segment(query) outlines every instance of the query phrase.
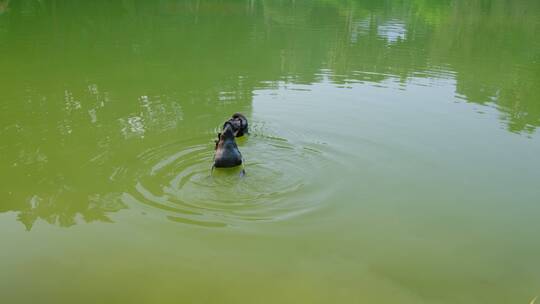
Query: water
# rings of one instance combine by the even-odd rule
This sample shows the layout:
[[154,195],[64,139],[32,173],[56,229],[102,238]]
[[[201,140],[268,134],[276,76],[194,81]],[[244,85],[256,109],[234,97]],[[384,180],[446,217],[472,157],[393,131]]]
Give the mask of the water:
[[[540,205],[540,133],[540,3],[535,1],[322,1],[108,1],[0,0],[0,292],[4,303],[295,303],[531,303],[540,293]],[[240,178],[237,170],[219,170],[210,176],[215,136],[223,122],[237,110],[250,118],[251,134],[238,142],[245,159],[246,177]]]

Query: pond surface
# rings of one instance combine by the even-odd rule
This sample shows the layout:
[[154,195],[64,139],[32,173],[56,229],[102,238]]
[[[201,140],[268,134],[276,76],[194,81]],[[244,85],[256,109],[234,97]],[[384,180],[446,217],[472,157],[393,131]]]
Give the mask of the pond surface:
[[[0,293],[4,303],[532,303],[540,293],[540,1],[473,0],[335,1],[200,0],[186,1],[108,1],[0,0]],[[238,141],[248,175],[240,179],[237,169],[211,171],[215,134],[233,112],[242,112],[250,119],[251,133]]]

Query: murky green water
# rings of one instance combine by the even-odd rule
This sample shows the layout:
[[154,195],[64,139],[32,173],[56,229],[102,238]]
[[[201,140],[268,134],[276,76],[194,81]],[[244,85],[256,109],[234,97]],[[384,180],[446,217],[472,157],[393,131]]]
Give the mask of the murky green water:
[[[540,1],[473,0],[335,1],[202,0],[184,1],[108,1],[0,0],[0,295],[2,303],[530,303],[540,292]],[[238,142],[245,159],[247,175],[241,179],[236,172],[210,172],[215,135],[223,121],[238,110],[250,118],[251,134]]]

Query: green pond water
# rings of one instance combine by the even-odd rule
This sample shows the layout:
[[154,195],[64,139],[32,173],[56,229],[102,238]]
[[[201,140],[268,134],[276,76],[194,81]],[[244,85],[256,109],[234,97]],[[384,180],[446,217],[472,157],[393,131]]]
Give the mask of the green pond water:
[[[491,0],[311,1],[230,0],[154,1],[108,1],[0,0],[0,303],[534,303],[540,288],[540,2]],[[211,175],[214,141],[224,121],[234,112],[242,112],[250,119],[250,135],[237,140],[245,162],[246,177],[240,178],[238,170],[217,170]]]

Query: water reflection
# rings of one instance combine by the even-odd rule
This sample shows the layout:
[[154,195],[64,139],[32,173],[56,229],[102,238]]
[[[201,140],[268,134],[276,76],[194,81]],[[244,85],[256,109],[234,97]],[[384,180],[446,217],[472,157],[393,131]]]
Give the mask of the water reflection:
[[85,221],[112,221],[108,214],[126,208],[120,198],[126,184],[137,178],[130,170],[141,147],[156,146],[173,137],[208,137],[225,113],[241,110],[250,114],[254,89],[275,87],[277,82],[311,84],[327,79],[340,87],[352,82],[379,84],[389,80],[405,83],[414,77],[456,80],[455,92],[470,102],[497,108],[509,132],[532,133],[540,124],[540,86],[540,27],[538,2],[479,1],[320,1],[277,2],[273,1],[119,1],[114,3],[98,1],[15,1],[0,1],[0,81],[3,85],[1,112],[1,173],[7,200],[0,205],[0,212],[18,211],[20,221],[29,229],[38,218],[64,227],[76,224],[78,215]]
[[398,20],[391,20],[387,22],[378,26],[377,31],[378,35],[383,37],[391,44],[396,42],[405,40],[406,34],[406,29],[405,24]]
[[9,9],[9,4],[10,0],[2,0],[4,1],[0,1],[0,15],[8,11]]
[[[419,75],[437,75],[438,71],[448,71],[457,78],[456,92],[475,103],[494,103],[499,106],[512,131],[530,130],[539,124],[540,113],[534,97],[538,89],[535,85],[539,71],[538,3],[494,1],[434,1],[410,1],[401,3],[361,1],[349,3],[333,2],[314,2],[276,3],[269,1],[222,2],[208,1],[162,1],[153,4],[134,1],[123,1],[115,4],[85,3],[59,5],[54,1],[22,1],[12,4],[12,11],[2,19],[2,30],[8,34],[1,43],[11,45],[4,52],[21,61],[27,61],[25,71],[38,72],[36,65],[45,65],[45,72],[59,69],[54,63],[65,62],[67,66],[56,72],[76,77],[82,77],[68,67],[83,68],[79,72],[97,74],[111,80],[113,75],[102,75],[105,71],[125,80],[151,81],[157,73],[171,73],[169,79],[157,78],[189,90],[190,85],[225,85],[233,79],[243,78],[244,89],[238,90],[219,90],[218,100],[236,99],[252,91],[253,85],[263,81],[283,79],[305,83],[318,82],[317,72],[328,67],[336,74],[348,79],[376,82],[393,77],[404,79]],[[367,79],[357,76],[363,73],[380,76]],[[220,46],[221,58],[215,57],[215,46]],[[40,48],[38,53],[31,53],[32,45]],[[25,38],[39,38],[32,42]],[[31,19],[23,21],[22,15]],[[28,73],[23,79],[32,78]],[[64,58],[67,53],[73,58]]]

